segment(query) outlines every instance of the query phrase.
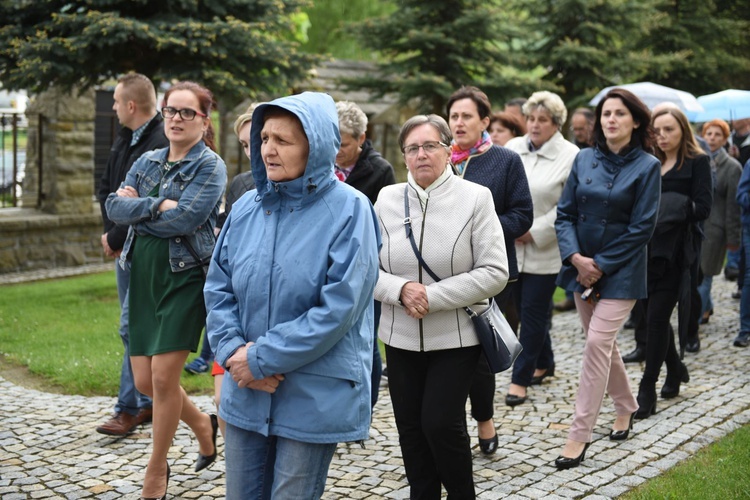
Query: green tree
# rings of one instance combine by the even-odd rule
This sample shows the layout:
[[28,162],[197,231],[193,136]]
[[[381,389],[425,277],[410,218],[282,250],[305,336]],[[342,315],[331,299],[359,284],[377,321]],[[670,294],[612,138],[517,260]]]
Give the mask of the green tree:
[[657,28],[634,44],[637,50],[651,50],[654,54],[673,55],[661,65],[650,65],[643,78],[700,95],[716,92],[728,88],[745,88],[750,77],[750,59],[748,49],[750,45],[750,15],[745,2],[729,1],[717,2],[713,0],[660,0],[656,11],[660,21]]
[[355,79],[345,82],[351,87],[372,89],[378,96],[390,93],[398,95],[400,102],[415,104],[420,110],[443,114],[445,102],[450,94],[462,85],[470,84],[479,86],[492,98],[514,95],[530,87],[538,87],[540,83],[533,73],[515,70],[501,36],[505,20],[503,10],[493,3],[482,0],[437,0],[430,2],[418,0],[401,0],[398,11],[390,15],[369,19],[350,27],[364,47],[378,53],[381,59],[376,74],[369,77]]
[[658,20],[653,18],[652,0],[512,0],[508,7],[524,13],[519,18],[525,36],[518,41],[528,58],[527,63],[545,69],[544,80],[555,85],[569,108],[582,105],[602,88],[611,85],[633,81],[636,75],[643,75],[648,65],[657,63],[647,49],[634,48],[630,41],[642,39],[655,25]]
[[374,2],[370,0],[315,0],[313,6],[306,10],[310,22],[309,35],[309,41],[302,45],[302,50],[315,54],[329,54],[335,58],[359,60],[372,60],[374,56],[373,52],[363,48],[354,34],[345,28],[349,24],[362,21],[369,18],[393,13],[396,9],[396,3],[392,0]]
[[8,89],[25,89],[35,92],[43,91],[53,85],[66,89],[87,88],[129,71],[144,73],[155,81],[192,80],[202,83],[214,92],[224,109],[229,109],[242,99],[289,92],[294,84],[305,78],[316,57],[298,51],[301,21],[297,14],[307,3],[303,0],[231,0],[216,2],[188,0],[5,0],[0,5],[0,18],[10,21],[0,28],[0,82]]

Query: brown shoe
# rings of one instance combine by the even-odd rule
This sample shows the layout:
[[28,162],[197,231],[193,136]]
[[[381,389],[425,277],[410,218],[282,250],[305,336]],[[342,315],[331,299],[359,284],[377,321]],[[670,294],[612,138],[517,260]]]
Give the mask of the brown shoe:
[[124,436],[130,433],[140,424],[151,421],[152,413],[152,409],[143,409],[136,415],[131,415],[125,412],[116,413],[111,419],[96,428],[96,431],[102,434],[116,436]]

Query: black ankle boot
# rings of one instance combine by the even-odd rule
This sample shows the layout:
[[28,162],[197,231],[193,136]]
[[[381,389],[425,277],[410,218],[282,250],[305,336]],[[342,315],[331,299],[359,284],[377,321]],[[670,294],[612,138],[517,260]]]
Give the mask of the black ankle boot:
[[635,413],[634,418],[639,420],[647,418],[656,413],[656,391],[654,385],[645,386],[641,383],[637,397],[637,401],[639,405],[639,409]]
[[680,391],[680,383],[688,383],[690,379],[687,367],[681,362],[678,369],[667,373],[664,385],[661,390],[661,397],[664,399],[670,399],[678,396]]

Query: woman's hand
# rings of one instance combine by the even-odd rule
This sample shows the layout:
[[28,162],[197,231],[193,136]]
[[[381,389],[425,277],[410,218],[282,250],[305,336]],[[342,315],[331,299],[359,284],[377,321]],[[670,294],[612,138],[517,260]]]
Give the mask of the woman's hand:
[[579,253],[575,253],[570,259],[571,263],[575,266],[578,271],[578,275],[576,281],[587,288],[591,287],[602,277],[603,273],[592,258],[583,256]]
[[517,242],[522,244],[526,244],[530,243],[534,241],[532,236],[531,236],[530,232],[527,231],[526,233],[516,239]]
[[178,206],[178,202],[174,200],[168,199],[167,199],[160,203],[160,204],[158,208],[158,212],[164,212],[168,210],[176,208]]
[[121,197],[134,198],[140,198],[136,189],[130,186],[126,186],[119,188],[116,192],[117,196]]
[[406,314],[416,319],[421,319],[429,313],[429,305],[426,292],[426,289],[423,284],[410,281],[403,286],[401,291],[400,300],[405,310]]
[[247,361],[247,349],[255,343],[249,342],[244,346],[240,347],[229,359],[226,364],[227,368],[233,379],[238,385],[238,387],[259,390],[270,393],[274,393],[280,382],[284,380],[284,376],[280,374],[273,375],[262,379],[255,379],[250,370]]

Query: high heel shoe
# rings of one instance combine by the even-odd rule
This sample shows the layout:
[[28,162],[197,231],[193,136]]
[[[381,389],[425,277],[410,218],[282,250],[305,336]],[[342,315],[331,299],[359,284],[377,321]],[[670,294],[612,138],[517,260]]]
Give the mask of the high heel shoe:
[[506,394],[505,399],[505,405],[512,407],[522,404],[527,401],[527,396],[519,396],[511,394]]
[[140,500],[166,500],[167,496],[168,486],[171,473],[171,471],[168,461],[167,464],[167,470],[166,479],[165,492],[163,496],[158,498],[154,497],[140,497]]
[[668,372],[664,385],[661,390],[661,397],[664,399],[669,399],[677,397],[679,395],[681,383],[688,383],[690,379],[686,365],[681,362],[679,372],[679,378],[670,377]]
[[628,437],[631,429],[632,431],[635,414],[635,412],[631,414],[628,429],[624,430],[613,430],[610,432],[609,439],[615,441],[619,441],[626,440]]
[[586,452],[591,444],[590,442],[585,444],[581,454],[577,457],[573,458],[565,457],[561,455],[555,460],[555,465],[558,470],[564,470],[573,468],[577,467],[584,461]]
[[548,377],[553,377],[555,374],[555,364],[553,363],[544,373],[538,376],[533,376],[531,380],[530,385],[541,385],[544,379]]
[[633,418],[640,420],[645,419],[656,413],[656,393],[655,388],[645,388],[641,385],[638,392],[637,400],[639,407],[635,413]]
[[490,455],[495,453],[498,448],[498,437],[497,432],[493,437],[488,439],[484,439],[478,436],[479,445],[481,452],[486,455]]
[[204,469],[210,465],[214,462],[217,456],[217,448],[216,444],[218,427],[218,420],[216,414],[210,414],[209,416],[211,421],[212,431],[212,439],[214,450],[211,455],[202,455],[199,451],[198,458],[196,461],[195,468],[195,472],[198,472]]

